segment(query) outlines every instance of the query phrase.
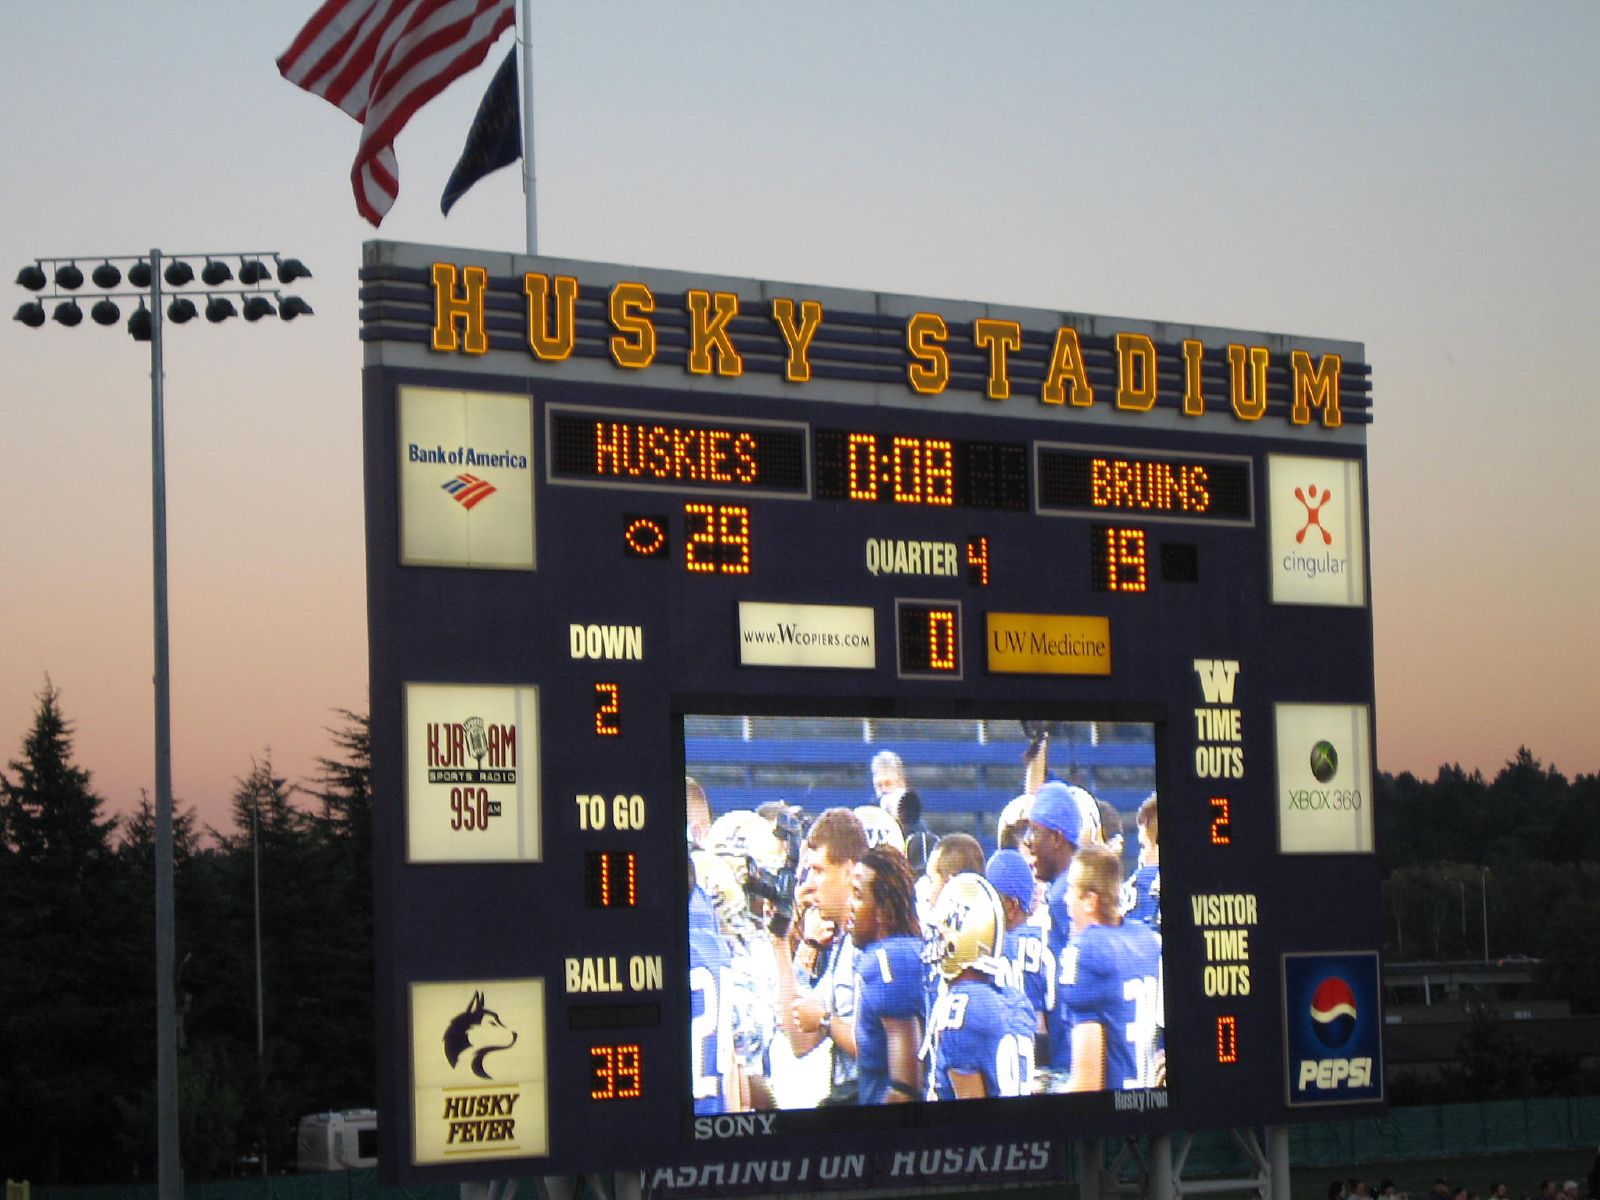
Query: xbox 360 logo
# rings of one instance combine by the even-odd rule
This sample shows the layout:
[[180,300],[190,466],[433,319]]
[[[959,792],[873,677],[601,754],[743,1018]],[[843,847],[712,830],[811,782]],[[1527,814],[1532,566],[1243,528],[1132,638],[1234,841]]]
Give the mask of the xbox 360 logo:
[[1332,743],[1326,740],[1320,740],[1313,746],[1310,755],[1310,767],[1313,775],[1318,782],[1326,783],[1335,776],[1338,766],[1338,754]]

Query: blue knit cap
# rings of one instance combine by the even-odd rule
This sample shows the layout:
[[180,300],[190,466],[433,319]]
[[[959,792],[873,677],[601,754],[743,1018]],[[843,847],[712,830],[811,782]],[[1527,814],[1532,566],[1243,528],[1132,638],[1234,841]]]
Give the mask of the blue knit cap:
[[1095,830],[1098,825],[1098,804],[1088,792],[1081,788],[1068,785],[1058,780],[1050,780],[1039,787],[1029,818],[1030,823],[1052,829],[1061,834],[1075,847],[1098,840]]
[[1026,908],[1031,907],[1035,886],[1034,876],[1026,860],[1019,851],[1012,849],[1001,849],[991,856],[986,865],[986,876],[994,889],[1004,897],[1010,897]]

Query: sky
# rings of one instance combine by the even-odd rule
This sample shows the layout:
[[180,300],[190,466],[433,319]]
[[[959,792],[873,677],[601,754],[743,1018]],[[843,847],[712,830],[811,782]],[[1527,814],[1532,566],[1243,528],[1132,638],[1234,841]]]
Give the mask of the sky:
[[[1492,774],[1522,746],[1570,775],[1600,770],[1600,418],[1594,361],[1600,293],[1600,6],[1587,2],[1505,3],[772,3],[535,4],[533,25],[539,249],[561,257],[1343,339],[1364,343],[1375,383],[1369,481],[1378,768],[1430,777],[1447,762]],[[378,232],[357,216],[348,181],[359,127],[341,112],[281,80],[274,65],[314,3],[0,0],[0,267],[7,281],[38,256],[208,251],[278,250],[308,263],[309,320],[168,328],[165,374],[174,793],[206,823],[226,828],[235,782],[263,758],[293,782],[311,778],[339,709],[366,710],[357,268],[368,237],[520,252],[526,235],[516,169],[478,184],[445,220],[437,202],[479,98],[512,39],[416,117],[397,142],[402,193]],[[0,325],[0,409],[10,500],[0,521],[0,763],[17,757],[47,678],[76,728],[75,754],[116,813],[154,789],[149,349],[118,328]],[[6,316],[29,297],[13,285]]]

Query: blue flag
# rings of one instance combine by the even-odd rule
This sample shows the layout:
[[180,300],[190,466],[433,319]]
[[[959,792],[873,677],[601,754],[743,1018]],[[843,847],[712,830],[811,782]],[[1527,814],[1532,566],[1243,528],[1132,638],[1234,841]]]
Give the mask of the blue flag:
[[468,134],[465,146],[441,197],[441,211],[447,215],[454,204],[477,182],[489,174],[516,161],[522,154],[515,45],[494,77],[481,102]]

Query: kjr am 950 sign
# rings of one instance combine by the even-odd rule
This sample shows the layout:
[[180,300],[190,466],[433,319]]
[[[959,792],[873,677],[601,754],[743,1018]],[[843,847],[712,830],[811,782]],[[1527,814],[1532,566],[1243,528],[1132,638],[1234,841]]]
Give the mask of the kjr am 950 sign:
[[387,1178],[400,1181],[638,1169],[659,1193],[1038,1176],[1060,1168],[1064,1138],[1273,1123],[1382,1103],[1365,446],[1372,396],[1361,347],[1351,343],[373,242],[362,273],[366,483],[379,950],[380,1082]]

